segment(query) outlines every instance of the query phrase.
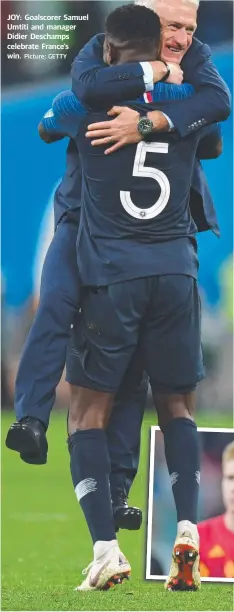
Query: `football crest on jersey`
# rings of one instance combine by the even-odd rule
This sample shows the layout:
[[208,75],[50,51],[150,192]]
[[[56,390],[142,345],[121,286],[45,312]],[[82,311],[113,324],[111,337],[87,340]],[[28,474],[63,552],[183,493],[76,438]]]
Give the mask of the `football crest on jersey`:
[[54,115],[52,108],[50,109],[45,113],[44,118],[46,118],[53,117]]

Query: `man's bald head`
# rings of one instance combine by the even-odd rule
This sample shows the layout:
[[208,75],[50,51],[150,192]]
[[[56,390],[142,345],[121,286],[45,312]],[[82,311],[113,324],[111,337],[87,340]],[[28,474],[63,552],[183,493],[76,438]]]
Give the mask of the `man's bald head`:
[[[159,4],[163,4],[168,7],[170,3],[171,2],[166,2],[166,0],[135,0],[135,4],[146,6],[146,7],[151,9],[152,10],[156,10],[156,6]],[[178,0],[178,4],[179,3],[183,5],[189,4],[188,5],[192,4],[196,5],[197,9],[198,9],[200,2],[200,0]]]

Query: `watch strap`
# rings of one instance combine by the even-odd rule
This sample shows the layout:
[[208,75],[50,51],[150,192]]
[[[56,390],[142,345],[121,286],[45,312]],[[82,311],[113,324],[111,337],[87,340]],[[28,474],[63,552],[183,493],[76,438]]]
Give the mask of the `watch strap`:
[[165,82],[168,78],[170,75],[170,69],[168,65],[164,60],[160,59],[161,62],[166,66],[167,70],[167,72],[161,80],[161,82]]

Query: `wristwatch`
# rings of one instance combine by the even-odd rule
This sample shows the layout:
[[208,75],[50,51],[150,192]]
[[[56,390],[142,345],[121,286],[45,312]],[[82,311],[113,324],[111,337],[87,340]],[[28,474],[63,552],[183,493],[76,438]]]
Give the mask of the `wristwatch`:
[[153,130],[153,123],[146,115],[145,117],[141,117],[138,122],[138,129],[139,133],[143,136],[150,135]]
[[161,80],[161,82],[163,82],[167,80],[169,78],[170,74],[170,68],[169,66],[164,60],[160,59],[161,62],[166,66],[167,70],[167,72]]

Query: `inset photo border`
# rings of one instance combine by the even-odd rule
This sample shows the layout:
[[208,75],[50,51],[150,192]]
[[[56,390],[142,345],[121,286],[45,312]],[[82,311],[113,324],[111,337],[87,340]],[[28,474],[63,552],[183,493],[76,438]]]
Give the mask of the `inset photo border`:
[[[202,453],[199,510],[199,520],[198,524],[200,539],[201,567],[201,581],[206,582],[221,582],[234,583],[234,531],[228,528],[228,515],[234,518],[234,429],[218,428],[198,428]],[[159,427],[151,427],[149,478],[146,565],[146,572],[145,579],[150,580],[165,580],[169,571],[173,547],[176,535],[176,527],[177,523],[175,505],[165,457],[163,435]],[[220,570],[220,576],[216,575]]]

